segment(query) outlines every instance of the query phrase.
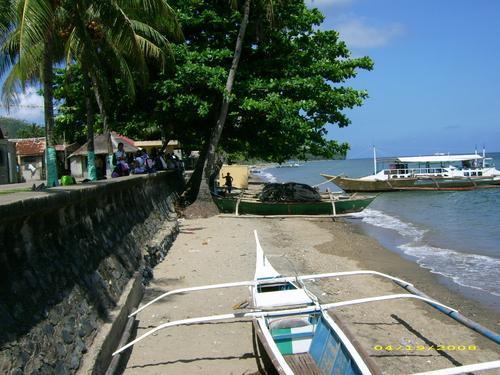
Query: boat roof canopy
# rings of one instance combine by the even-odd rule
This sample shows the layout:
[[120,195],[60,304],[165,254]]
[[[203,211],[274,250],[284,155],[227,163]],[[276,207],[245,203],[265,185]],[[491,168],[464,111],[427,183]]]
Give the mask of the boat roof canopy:
[[398,162],[405,163],[421,163],[453,162],[459,161],[480,160],[484,158],[480,155],[474,154],[469,155],[439,155],[427,156],[405,157],[400,157],[396,159]]

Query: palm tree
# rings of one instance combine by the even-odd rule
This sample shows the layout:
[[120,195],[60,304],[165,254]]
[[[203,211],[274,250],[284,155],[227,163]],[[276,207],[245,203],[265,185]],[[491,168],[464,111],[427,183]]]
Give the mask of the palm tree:
[[[118,75],[124,83],[129,97],[134,100],[137,77],[142,84],[147,81],[149,61],[155,61],[163,68],[168,58],[172,56],[168,39],[164,33],[178,40],[182,35],[174,13],[165,0],[107,1],[75,0],[77,1],[66,1],[64,29],[60,32],[66,40],[66,57],[67,65],[77,60],[82,67],[87,107],[88,163],[89,179],[96,179],[95,170],[93,136],[94,113],[89,95],[92,87],[103,123],[104,132],[109,132],[109,122],[106,99],[109,95],[108,76]],[[102,65],[101,60],[107,63]]]
[[[63,53],[60,42],[65,41],[65,55],[67,63],[80,62],[84,74],[86,94],[93,90],[103,123],[105,132],[109,131],[109,122],[106,105],[106,98],[109,92],[106,71],[112,75],[117,73],[125,81],[129,96],[133,98],[135,94],[135,82],[137,78],[144,83],[147,79],[147,62],[154,59],[163,67],[171,54],[168,41],[164,33],[179,39],[182,35],[173,11],[165,0],[100,0],[49,0],[43,1],[13,0],[8,8],[13,18],[11,24],[4,27],[0,19],[1,47],[0,74],[10,70],[3,87],[3,99],[8,104],[15,104],[16,93],[23,89],[28,83],[38,79],[43,82],[46,138],[47,150],[47,186],[54,186],[57,182],[57,175],[53,133],[54,120],[53,97],[53,61],[62,61]],[[93,129],[94,119],[91,99],[87,97],[88,108],[89,172],[91,178],[95,178],[95,166],[93,150]]]
[[54,117],[53,90],[53,67],[54,55],[57,49],[55,32],[56,22],[56,15],[60,2],[56,0],[12,0],[7,5],[10,22],[8,26],[0,29],[2,33],[1,40],[2,44],[1,49],[2,60],[0,75],[10,71],[4,82],[3,91],[3,99],[8,105],[16,102],[16,94],[30,83],[36,81],[42,81],[44,101],[44,112],[46,139],[47,185],[51,187],[57,185],[57,166],[53,135]]

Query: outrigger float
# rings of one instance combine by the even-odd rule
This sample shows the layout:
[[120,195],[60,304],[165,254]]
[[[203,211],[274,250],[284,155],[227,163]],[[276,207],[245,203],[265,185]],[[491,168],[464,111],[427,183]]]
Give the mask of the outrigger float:
[[[335,308],[386,300],[401,299],[421,300],[495,342],[500,344],[500,336],[461,315],[458,311],[432,299],[418,291],[412,284],[392,276],[374,271],[367,270],[286,277],[276,271],[264,254],[255,230],[256,250],[256,267],[254,280],[177,289],[164,293],[138,309],[128,317],[132,317],[152,304],[171,295],[197,291],[248,286],[251,294],[253,311],[192,318],[164,323],[118,349],[113,355],[118,355],[138,342],[159,331],[171,327],[209,322],[248,318],[252,320],[258,337],[275,369],[280,374],[290,375],[295,374],[362,374],[364,375],[382,373],[350,336],[348,332],[329,311]],[[318,299],[305,285],[304,281],[338,277],[354,276],[357,275],[375,275],[391,280],[411,293],[393,294],[322,304]],[[500,360],[497,360],[419,373],[417,375],[452,375],[500,368]]]
[[327,180],[334,183],[348,193],[359,192],[380,192],[410,190],[424,191],[429,190],[469,190],[489,188],[500,188],[500,173],[491,162],[492,158],[486,158],[483,150],[483,157],[477,154],[465,155],[446,155],[442,154],[429,156],[403,157],[392,159],[388,169],[377,170],[377,161],[374,149],[374,174],[358,178],[351,178],[339,175],[321,174]]

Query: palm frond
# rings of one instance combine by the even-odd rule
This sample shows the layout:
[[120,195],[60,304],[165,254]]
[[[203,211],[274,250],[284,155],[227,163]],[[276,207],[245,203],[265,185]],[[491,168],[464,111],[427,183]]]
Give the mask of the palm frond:
[[33,63],[33,56],[31,56],[31,47],[45,40],[52,31],[54,15],[50,0],[20,0],[18,4],[19,43],[19,62],[21,67]]

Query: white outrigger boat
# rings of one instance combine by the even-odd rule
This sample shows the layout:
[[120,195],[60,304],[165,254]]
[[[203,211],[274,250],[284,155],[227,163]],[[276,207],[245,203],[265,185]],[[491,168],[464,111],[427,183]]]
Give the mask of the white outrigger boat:
[[376,192],[406,190],[470,190],[484,188],[500,187],[500,171],[495,168],[491,158],[486,158],[484,151],[482,156],[477,154],[463,155],[450,155],[440,154],[429,156],[401,157],[392,159],[388,169],[377,170],[377,161],[374,149],[374,174],[358,178],[351,178],[343,176],[324,174],[320,174],[325,178],[334,183],[347,192]]
[[[256,268],[254,280],[177,289],[163,294],[136,310],[130,317],[135,315],[152,304],[168,296],[182,293],[214,289],[249,286],[252,300],[252,311],[185,319],[162,324],[118,349],[113,355],[119,354],[138,342],[160,330],[175,326],[195,324],[205,322],[247,318],[252,320],[258,337],[278,374],[336,374],[343,375],[360,374],[365,375],[382,373],[350,336],[337,319],[329,314],[329,310],[340,307],[394,299],[416,299],[427,303],[494,341],[500,343],[499,335],[463,317],[455,310],[424,295],[417,295],[418,291],[409,282],[375,271],[354,271],[287,277],[279,274],[264,255],[255,230],[256,248]],[[394,294],[323,304],[318,299],[305,285],[304,281],[366,274],[379,276],[391,280],[412,293]],[[500,360],[492,361],[419,373],[417,375],[452,375],[500,368]]]

